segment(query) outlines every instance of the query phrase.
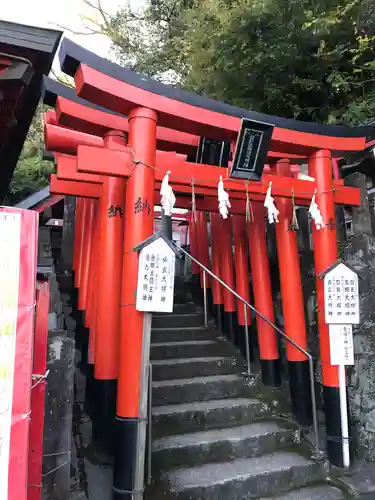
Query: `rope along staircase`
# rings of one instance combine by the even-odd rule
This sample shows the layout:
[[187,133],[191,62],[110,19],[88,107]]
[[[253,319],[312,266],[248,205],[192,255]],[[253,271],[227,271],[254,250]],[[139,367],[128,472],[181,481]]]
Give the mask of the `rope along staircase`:
[[177,287],[176,292],[177,302],[172,315],[154,315],[152,329],[151,361],[153,378],[152,392],[152,482],[147,493],[147,499],[213,500],[260,499],[271,497],[280,500],[341,500],[345,498],[342,492],[326,483],[326,474],[323,462],[310,459],[305,447],[300,442],[300,431],[294,426],[276,418],[267,400],[262,398],[259,389],[247,383],[243,375],[244,361],[231,344],[210,326],[204,327],[204,315],[201,309],[193,303],[186,303],[183,297],[185,290]]

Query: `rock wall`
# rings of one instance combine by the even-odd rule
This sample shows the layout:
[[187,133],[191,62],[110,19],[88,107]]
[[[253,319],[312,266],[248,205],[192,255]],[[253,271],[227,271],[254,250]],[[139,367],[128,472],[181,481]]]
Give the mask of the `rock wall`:
[[362,279],[359,280],[360,298],[360,310],[361,324],[353,328],[354,338],[355,366],[348,368],[349,384],[349,397],[352,419],[352,427],[355,431],[354,436],[357,453],[357,456],[371,460],[375,460],[375,285],[375,238],[362,233],[351,238],[346,245],[344,251],[344,258],[347,263],[354,267]]
[[[75,322],[72,316],[73,312],[70,293],[71,271],[68,251],[61,253],[61,230],[51,229],[41,226],[39,233],[38,271],[48,276],[50,284],[50,299],[47,365],[49,371],[46,390],[43,453],[43,500],[70,500],[72,496],[72,486],[74,486],[75,466],[75,455],[74,442],[72,438],[73,430],[74,386]],[[64,259],[62,263],[57,262],[61,255]],[[72,216],[72,210],[67,210],[68,215]]]

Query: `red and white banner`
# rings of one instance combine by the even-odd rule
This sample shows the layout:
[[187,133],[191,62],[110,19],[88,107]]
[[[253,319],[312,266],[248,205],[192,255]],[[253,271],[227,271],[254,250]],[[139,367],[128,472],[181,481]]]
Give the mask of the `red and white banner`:
[[36,283],[38,217],[36,212],[7,207],[0,207],[0,500],[27,500],[27,481],[29,434],[31,403],[32,366]]

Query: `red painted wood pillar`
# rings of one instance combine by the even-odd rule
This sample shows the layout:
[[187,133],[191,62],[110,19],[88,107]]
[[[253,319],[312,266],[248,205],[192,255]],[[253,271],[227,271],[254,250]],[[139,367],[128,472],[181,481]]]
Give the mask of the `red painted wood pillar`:
[[[280,280],[280,285],[285,333],[301,347],[308,352],[308,345],[305,318],[304,304],[299,257],[297,234],[290,226],[293,215],[293,204],[290,198],[278,198],[276,204],[279,211],[279,223],[275,224]],[[308,358],[286,341],[291,401],[294,415],[297,421],[303,425],[310,425],[312,421],[309,366]],[[289,160],[279,160],[274,168],[278,176],[292,177]]]
[[[42,491],[41,486],[42,480],[43,446],[44,417],[45,411],[45,392],[47,380],[34,378],[33,383],[34,386],[31,392],[31,410],[30,433],[29,440],[30,444],[28,462],[28,489],[27,500],[42,500]],[[35,327],[33,357],[33,374],[42,376],[46,373],[47,359],[48,333],[48,321],[50,297],[50,286],[48,281],[37,281],[37,295],[35,317]]]
[[[207,217],[205,212],[198,212],[199,242],[199,260],[206,268],[211,269],[209,250],[209,245]],[[203,269],[200,267],[200,286],[203,293],[204,287],[206,287],[206,293],[209,313],[212,315],[213,313],[213,301],[211,287],[211,278],[206,272],[204,277]]]
[[[191,213],[189,219],[189,233],[190,251],[192,256],[199,261],[198,242],[197,238],[198,236],[198,214]],[[200,284],[200,268],[196,262],[192,261],[192,268],[191,266],[192,274],[192,282],[194,286],[194,292],[196,292]]]
[[98,200],[94,200],[94,209],[92,227],[92,231],[89,261],[88,263],[89,267],[86,304],[85,325],[86,328],[92,328],[96,314],[94,316],[94,311],[93,304],[95,292],[95,278],[97,270],[97,248],[99,241],[99,204]]
[[[243,216],[236,215],[232,217],[234,241],[234,253],[236,284],[236,292],[250,304],[249,268],[248,243],[247,238],[245,217]],[[243,302],[237,299],[238,339],[237,343],[244,356],[246,353],[246,344],[245,325],[251,325],[252,319],[252,312],[247,306],[246,311],[246,316]],[[252,355],[252,343],[249,337],[249,351],[251,357]]]
[[83,216],[85,201],[83,198],[76,197],[76,204],[75,221],[74,230],[74,240],[73,265],[74,289],[72,293],[72,306],[75,313],[76,323],[76,348],[81,351],[81,337],[79,329],[80,321],[82,321],[81,314],[78,309],[78,302],[80,278],[80,273],[82,248]]
[[[228,219],[220,219],[220,254],[221,278],[231,289],[235,290],[235,283],[233,263],[233,250],[232,227],[231,217],[229,215]],[[236,341],[237,326],[236,305],[236,298],[230,291],[223,287],[224,306],[223,325],[224,332],[234,344]]]
[[[207,221],[205,212],[198,212],[197,215],[198,237],[199,260],[205,267],[210,268],[209,248],[208,235]],[[203,273],[201,268],[200,271],[200,278],[201,288],[204,289],[203,277]],[[208,275],[206,273],[206,288],[210,288],[210,280]]]
[[[268,255],[265,231],[265,210],[262,202],[252,202],[254,220],[248,224],[249,248],[250,259],[255,308],[265,316],[269,320],[274,323],[275,319],[273,304],[269,262]],[[260,356],[262,375],[262,380],[265,385],[277,387],[281,385],[281,365],[279,356],[278,335],[273,328],[257,315],[256,318]]]
[[[318,231],[312,221],[312,229],[315,269],[316,276],[323,272],[337,260],[338,254],[336,239],[335,214],[331,159],[331,153],[327,150],[321,150],[313,154],[309,160],[309,175],[315,178],[317,192],[316,201],[324,220],[325,226]],[[324,405],[327,435],[327,449],[329,461],[338,466],[343,466],[342,444],[340,440],[342,435],[338,367],[330,364],[329,328],[325,321],[324,298],[324,280],[316,278],[316,288],[319,332]]]
[[150,316],[135,310],[139,255],[134,251],[135,247],[152,235],[154,218],[155,176],[154,168],[156,156],[157,113],[149,109],[138,108],[132,110],[129,115],[129,143],[134,154],[135,167],[127,183],[124,220],[125,224],[121,301],[121,323],[119,351],[120,355],[116,421],[116,435],[114,465],[114,499],[132,498],[135,493],[138,468],[144,458],[143,454],[137,457],[138,439],[146,433],[146,414],[144,414],[144,400],[147,395],[148,378],[143,376],[143,357],[146,363],[149,358],[149,339],[147,333]]
[[92,207],[89,224],[85,233],[86,236],[85,241],[86,245],[85,250],[84,266],[85,271],[82,276],[80,294],[82,309],[84,312],[83,316],[82,335],[84,340],[82,348],[83,349],[82,356],[85,361],[86,367],[86,381],[85,404],[86,410],[90,415],[94,405],[92,383],[94,376],[94,356],[93,347],[95,331],[94,327],[93,314],[94,288],[96,257],[95,257],[98,222],[98,209],[99,207],[98,200],[89,200]]
[[[105,448],[110,443],[116,410],[116,395],[119,359],[121,281],[122,277],[123,257],[123,246],[125,211],[125,201],[126,183],[125,179],[105,176],[103,182],[98,219],[100,244],[98,253],[97,284],[96,291],[97,299],[96,314],[95,358],[94,377],[95,407],[93,417],[93,436],[96,442],[101,443]],[[104,139],[105,147],[109,149],[124,149],[126,145],[126,139],[123,133],[114,131],[107,134]]]
[[[72,266],[76,276],[76,274],[78,270],[78,264],[80,245],[81,235],[82,231],[81,226],[82,202],[82,198],[77,197],[76,200],[75,221],[74,228],[74,237],[73,260],[73,266]],[[76,277],[75,275],[75,280],[74,282],[76,287]]]
[[90,284],[89,293],[89,300],[88,305],[89,309],[90,317],[85,326],[89,329],[89,335],[88,358],[88,364],[92,366],[92,376],[94,371],[95,357],[95,348],[96,326],[97,297],[97,269],[93,269],[92,276]]
[[94,211],[94,200],[90,199],[84,200],[84,205],[82,219],[82,233],[80,259],[79,285],[78,298],[78,310],[81,312],[78,317],[78,325],[80,341],[82,366],[87,367],[88,358],[89,332],[87,328],[85,328],[85,316],[88,285],[88,279],[90,271],[89,266],[89,260],[91,247],[92,227]]
[[[211,213],[211,249],[212,267],[212,271],[217,277],[221,278],[220,247],[221,243],[220,226],[220,222],[221,218],[219,214]],[[219,331],[222,331],[223,326],[222,322],[224,313],[224,305],[223,288],[216,279],[212,279],[212,287],[215,324]]]
[[85,204],[86,206],[86,210],[84,210],[84,218],[83,222],[84,228],[82,238],[81,272],[80,273],[80,285],[78,305],[78,309],[85,312],[87,305],[87,298],[90,268],[90,257],[94,214],[95,204],[95,200],[91,199],[87,199]]
[[84,333],[88,332],[87,357],[86,386],[85,400],[87,412],[91,414],[95,407],[95,394],[93,385],[94,373],[95,352],[94,351],[96,328],[96,291],[97,259],[97,249],[99,242],[99,227],[98,223],[99,215],[99,200],[92,200],[94,208],[91,229],[90,247],[87,265],[89,270],[88,275],[88,280],[86,298],[86,304],[84,318]]
[[[83,247],[85,228],[86,230],[86,222],[88,207],[89,200],[82,197],[80,201],[79,224],[79,231],[75,234],[75,238],[77,242],[77,261],[76,265],[75,286],[78,290],[80,287],[81,281],[82,267]],[[78,299],[77,301],[77,309],[78,307]]]

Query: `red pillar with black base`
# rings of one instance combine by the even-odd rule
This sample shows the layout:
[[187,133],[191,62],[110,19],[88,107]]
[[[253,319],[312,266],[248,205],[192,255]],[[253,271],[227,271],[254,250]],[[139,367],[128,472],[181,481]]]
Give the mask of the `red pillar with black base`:
[[121,323],[119,352],[120,356],[116,419],[116,432],[114,460],[114,500],[133,500],[136,491],[140,495],[143,485],[143,474],[136,474],[142,464],[142,456],[137,456],[139,439],[146,435],[146,415],[141,413],[140,407],[144,405],[144,398],[147,398],[148,382],[142,376],[142,358],[149,360],[149,347],[143,334],[149,316],[136,310],[136,296],[139,256],[134,250],[136,246],[152,235],[154,218],[154,193],[155,189],[154,172],[156,149],[157,113],[149,109],[138,108],[132,110],[129,115],[129,143],[134,153],[135,167],[127,183],[124,224],[125,228],[124,238],[121,301]]
[[[326,423],[328,459],[333,464],[343,468],[343,449],[341,441],[342,432],[341,425],[340,399],[338,367],[330,365],[330,353],[329,328],[325,321],[324,296],[324,280],[317,277],[316,282],[316,287],[321,364],[323,388],[324,410]],[[338,256],[336,237],[334,199],[332,178],[331,153],[327,150],[319,150],[309,158],[309,175],[315,178],[317,190],[316,201],[324,220],[325,227],[317,230],[313,221],[312,229],[315,269],[316,276],[325,271],[337,260]]]
[[[279,223],[275,224],[280,281],[280,285],[285,333],[302,348],[307,351],[308,347],[303,296],[296,229],[292,228],[293,208],[292,200],[287,198],[278,198],[277,205],[279,212]],[[286,350],[288,365],[290,393],[293,412],[296,419],[301,425],[310,425],[312,421],[312,412],[310,392],[310,379],[308,358],[286,341]],[[288,177],[292,177],[289,160],[280,160],[275,167],[277,175]]]
[[[272,291],[270,275],[270,271],[265,230],[265,209],[262,202],[252,202],[254,220],[248,223],[249,249],[255,308],[265,316],[270,322],[275,323],[275,318],[273,306]],[[256,318],[262,377],[263,383],[268,386],[277,387],[281,385],[281,366],[279,354],[279,342],[277,332],[261,318],[257,314]]]
[[[74,287],[72,293],[72,305],[74,317],[77,321],[79,316],[78,305],[78,282],[79,274],[81,245],[82,233],[82,217],[83,207],[84,203],[82,198],[77,197],[76,200],[75,216],[74,227],[74,239],[73,260],[72,271]],[[76,335],[76,348],[81,351],[80,340],[79,335]]]
[[[125,179],[115,177],[105,176],[103,180],[102,192],[99,204],[99,221],[100,241],[98,273],[97,302],[94,379],[95,407],[93,418],[93,437],[96,443],[107,449],[111,447],[113,426],[116,412],[116,398],[119,356],[120,318],[120,308],[124,226],[125,212],[125,199],[126,183]],[[123,133],[114,131],[107,134],[104,139],[105,145],[108,149],[121,149],[126,147],[126,140]]]
[[87,258],[86,267],[88,268],[87,279],[87,285],[85,301],[84,328],[88,333],[87,356],[86,385],[85,402],[86,412],[91,415],[92,411],[95,406],[93,385],[94,373],[94,350],[96,317],[94,317],[94,302],[95,300],[94,293],[96,274],[97,257],[96,255],[98,240],[98,213],[99,207],[98,200],[92,200],[93,208],[93,212],[92,216],[89,254]]
[[[220,277],[231,289],[235,290],[235,283],[233,263],[233,253],[232,230],[231,216],[226,219],[222,219],[219,224],[220,232],[220,262],[221,270]],[[223,322],[223,330],[227,337],[234,343],[236,343],[237,322],[236,305],[236,300],[234,295],[223,286],[224,307]]]
[[85,326],[85,314],[87,293],[89,270],[89,258],[91,246],[92,224],[94,209],[94,200],[90,199],[84,200],[84,205],[82,219],[82,233],[80,257],[79,288],[78,295],[78,309],[79,313],[77,325],[79,331],[81,350],[81,365],[84,370],[86,370],[88,362],[89,331]]
[[[221,278],[221,265],[220,261],[221,257],[220,246],[221,246],[220,229],[220,224],[221,218],[219,214],[211,213],[211,245],[212,267],[212,271],[217,277]],[[221,332],[223,328],[224,306],[223,288],[216,279],[212,279],[213,305],[215,325]]]
[[[236,275],[236,292],[250,304],[249,270],[248,246],[246,230],[246,221],[244,216],[236,215],[232,217],[234,241],[235,277]],[[249,334],[249,347],[250,359],[252,359],[252,347],[250,327],[252,322],[252,312],[247,306],[246,311],[246,318],[243,302],[237,299],[237,305],[238,333],[237,344],[244,356],[246,355],[246,340],[245,325],[247,325]]]

